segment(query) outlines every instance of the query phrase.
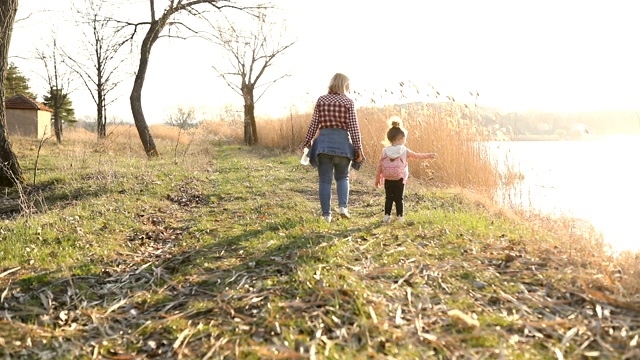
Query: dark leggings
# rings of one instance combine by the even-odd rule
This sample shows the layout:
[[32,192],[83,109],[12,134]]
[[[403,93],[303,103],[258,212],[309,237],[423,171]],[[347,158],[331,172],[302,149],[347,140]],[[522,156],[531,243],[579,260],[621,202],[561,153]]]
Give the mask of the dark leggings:
[[395,202],[396,208],[396,216],[403,216],[403,199],[404,187],[403,179],[398,180],[384,180],[385,196],[385,215],[391,215],[392,206]]

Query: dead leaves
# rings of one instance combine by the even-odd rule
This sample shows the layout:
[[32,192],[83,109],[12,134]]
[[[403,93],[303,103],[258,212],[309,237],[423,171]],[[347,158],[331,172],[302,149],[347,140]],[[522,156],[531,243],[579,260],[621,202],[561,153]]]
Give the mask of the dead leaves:
[[167,195],[167,199],[172,202],[182,207],[194,207],[203,205],[207,203],[208,201],[205,195],[200,192],[195,181],[188,181],[178,185],[178,194],[171,194]]
[[471,316],[466,314],[459,310],[454,309],[447,312],[447,314],[455,325],[463,329],[475,329],[480,327],[479,321]]
[[21,267],[15,267],[4,271],[1,273],[0,274],[0,278],[5,277],[5,276],[10,274],[21,269]]
[[595,290],[590,288],[589,287],[584,280],[581,280],[581,284],[583,289],[590,297],[599,302],[610,305],[616,307],[633,311],[640,314],[640,302],[636,302],[626,301],[619,299],[613,296],[609,295],[602,291]]

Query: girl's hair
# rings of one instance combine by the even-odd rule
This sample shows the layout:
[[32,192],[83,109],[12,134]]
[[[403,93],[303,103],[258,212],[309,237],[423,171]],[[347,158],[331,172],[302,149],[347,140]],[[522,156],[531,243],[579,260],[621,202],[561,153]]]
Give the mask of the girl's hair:
[[329,93],[337,93],[342,94],[344,95],[347,87],[349,83],[349,78],[345,75],[340,73],[336,73],[332,78],[329,85],[328,90]]
[[392,116],[389,121],[391,126],[386,135],[388,142],[392,143],[401,137],[406,137],[407,134],[406,130],[402,126],[402,120],[397,116]]

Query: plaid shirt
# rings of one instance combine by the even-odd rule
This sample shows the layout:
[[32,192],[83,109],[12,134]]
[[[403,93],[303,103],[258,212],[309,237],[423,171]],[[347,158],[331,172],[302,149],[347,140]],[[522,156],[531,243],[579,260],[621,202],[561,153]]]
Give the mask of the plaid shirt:
[[316,103],[310,125],[302,147],[310,147],[312,141],[316,135],[319,129],[330,128],[339,128],[347,130],[351,138],[356,154],[361,148],[361,136],[354,104],[352,100],[345,95],[336,93],[330,93],[319,97]]

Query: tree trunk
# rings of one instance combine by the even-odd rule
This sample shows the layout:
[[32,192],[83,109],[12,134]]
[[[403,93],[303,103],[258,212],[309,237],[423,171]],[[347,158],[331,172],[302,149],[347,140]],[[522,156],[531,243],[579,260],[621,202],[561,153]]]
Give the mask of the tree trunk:
[[257,133],[255,127],[254,104],[244,104],[244,140],[246,145],[251,146],[257,144]]
[[243,84],[242,89],[244,101],[244,140],[246,145],[251,146],[257,144],[258,140],[257,129],[255,117],[255,106],[253,94],[253,87],[248,84]]
[[8,65],[8,53],[16,12],[17,12],[18,0],[1,0],[0,5],[0,96],[0,177],[0,186],[8,187],[12,187],[25,182],[20,165],[9,141],[8,136],[6,122],[6,110],[4,101],[5,97],[5,88],[4,83],[6,76]]
[[59,110],[55,110],[53,115],[54,117],[53,124],[54,122],[54,131],[56,138],[57,144],[61,144],[63,140],[63,131],[62,122],[59,115],[59,111],[60,103],[58,97],[58,95],[56,95],[55,106],[53,107]]
[[98,85],[97,96],[97,131],[98,139],[104,139],[106,136],[106,119],[103,90]]
[[150,27],[142,43],[140,59],[138,70],[135,77],[134,84],[130,97],[130,103],[135,124],[140,138],[146,153],[148,157],[155,157],[159,156],[157,149],[145,119],[142,107],[142,91],[148,66],[151,49],[154,43],[163,29],[167,21],[168,17],[163,16],[159,19],[151,22]]
[[13,187],[19,184],[24,184],[25,180],[23,176],[22,170],[15,154],[7,137],[6,130],[6,119],[4,105],[1,105],[1,110],[0,120],[2,128],[0,132],[0,160],[2,163],[0,167],[0,186],[5,187]]

